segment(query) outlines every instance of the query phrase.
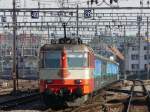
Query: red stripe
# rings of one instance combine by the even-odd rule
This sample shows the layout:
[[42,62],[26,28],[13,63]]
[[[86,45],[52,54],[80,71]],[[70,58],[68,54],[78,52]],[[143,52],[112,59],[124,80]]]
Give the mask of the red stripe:
[[67,88],[71,92],[73,93],[79,86],[82,90],[84,95],[85,94],[88,94],[92,92],[93,92],[94,86],[94,79],[82,79],[80,84],[76,84],[75,81],[76,80],[71,80],[72,79],[68,80],[52,80],[52,83],[48,83],[45,81],[41,80],[40,83],[40,92],[44,92],[46,89],[50,89],[55,93],[56,93],[62,88]]

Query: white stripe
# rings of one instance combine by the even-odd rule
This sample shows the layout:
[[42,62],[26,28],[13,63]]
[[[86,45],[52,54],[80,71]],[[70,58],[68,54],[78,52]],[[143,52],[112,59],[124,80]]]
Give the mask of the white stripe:
[[[93,78],[93,74],[92,76],[93,72],[93,70],[88,68],[84,68],[86,69],[70,69],[68,70],[70,75],[66,78],[64,79],[89,79]],[[45,70],[40,70],[40,74],[39,72],[40,76],[40,79],[62,79],[61,76],[57,75],[59,74],[59,70],[57,69],[43,69]]]

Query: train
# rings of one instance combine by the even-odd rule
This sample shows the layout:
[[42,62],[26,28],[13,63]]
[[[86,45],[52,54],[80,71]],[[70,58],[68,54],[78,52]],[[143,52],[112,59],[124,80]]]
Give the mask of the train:
[[54,97],[62,97],[65,99],[79,98],[80,97],[91,94],[103,87],[113,82],[118,80],[119,70],[119,65],[118,63],[114,61],[97,54],[95,54],[93,49],[87,45],[82,43],[82,41],[80,38],[76,39],[64,38],[62,38],[57,41],[53,40],[51,44],[47,44],[43,45],[40,49],[39,56],[39,84],[40,92],[44,101],[46,104],[50,104],[50,103]]

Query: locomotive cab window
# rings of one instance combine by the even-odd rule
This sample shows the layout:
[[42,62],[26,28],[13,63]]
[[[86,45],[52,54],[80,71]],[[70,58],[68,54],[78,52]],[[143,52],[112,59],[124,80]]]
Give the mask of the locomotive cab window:
[[75,52],[71,53],[73,52],[68,52],[67,56],[68,62],[68,67],[72,68],[75,67],[87,67],[88,66],[87,53],[83,53],[79,52],[81,53],[77,52]]
[[46,52],[42,52],[41,57],[42,55],[41,60],[41,67],[44,68],[59,68],[60,66],[61,52],[62,51],[44,51]]

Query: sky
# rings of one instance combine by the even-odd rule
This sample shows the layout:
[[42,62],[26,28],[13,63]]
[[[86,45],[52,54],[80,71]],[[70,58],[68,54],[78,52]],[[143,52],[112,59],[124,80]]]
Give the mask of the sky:
[[[40,1],[40,7],[59,7],[60,5],[60,1],[64,1],[63,0],[15,0],[17,1],[15,2],[20,1],[20,4],[19,4],[23,9],[23,7],[30,8],[37,8],[38,6],[38,5],[37,1]],[[119,1],[118,4],[120,7],[126,7],[128,6],[133,7],[140,6],[140,0],[117,0]],[[0,8],[11,8],[12,6],[12,0],[0,0]],[[64,0],[66,1],[78,3],[82,3],[78,5],[82,6],[80,5],[85,6],[86,6],[86,4],[87,0]],[[148,6],[147,3],[148,0],[143,0],[143,6]],[[101,7],[108,6],[104,3],[103,4],[98,7]],[[101,4],[103,0],[98,0],[99,4]],[[105,0],[107,4],[108,2],[109,4],[109,0]],[[114,3],[113,5],[115,6],[118,5]]]
[[[17,7],[18,6],[21,8],[38,8],[38,1],[40,1],[40,7],[42,8],[46,7],[44,8],[59,7],[60,7],[61,3],[60,5],[61,1],[68,1],[70,4],[70,2],[74,3],[78,3],[79,5],[79,7],[85,7],[87,6],[86,2],[87,4],[87,0],[16,0],[16,2],[20,1],[20,4],[17,3]],[[118,4],[114,4],[111,6],[127,7],[136,7],[140,6],[140,0],[118,0]],[[0,8],[12,8],[12,0],[0,0]],[[98,0],[99,3],[98,4],[99,6],[97,7],[110,7],[106,4],[107,3],[110,3],[109,2],[109,0],[105,0],[105,1],[106,3],[104,3],[101,2],[104,0]],[[148,0],[142,0],[143,2],[143,6],[146,6],[144,7],[148,6],[147,3]],[[116,10],[111,10],[111,12],[117,12],[115,11],[119,12]],[[140,13],[140,10],[134,10],[134,11],[138,12],[139,11]],[[95,4],[92,6],[96,6]],[[134,32],[133,32],[134,34],[136,33]],[[75,6],[77,5],[72,5]],[[129,11],[131,11],[130,9]],[[105,13],[105,10],[104,11]]]

